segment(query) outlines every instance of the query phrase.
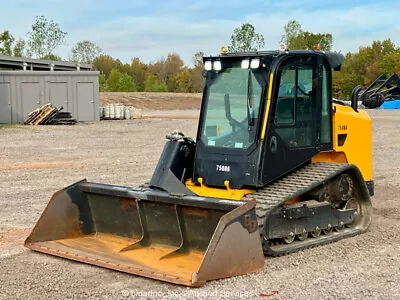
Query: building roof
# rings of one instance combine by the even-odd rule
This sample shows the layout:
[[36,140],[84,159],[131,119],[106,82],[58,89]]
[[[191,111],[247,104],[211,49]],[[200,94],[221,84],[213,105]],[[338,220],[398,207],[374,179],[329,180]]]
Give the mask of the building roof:
[[57,71],[77,71],[79,66],[79,71],[88,71],[92,69],[92,65],[90,64],[65,61],[42,60],[23,57],[17,57],[2,55],[0,55],[0,68],[4,68],[16,70],[24,70],[24,66],[27,71],[48,71],[52,70]]

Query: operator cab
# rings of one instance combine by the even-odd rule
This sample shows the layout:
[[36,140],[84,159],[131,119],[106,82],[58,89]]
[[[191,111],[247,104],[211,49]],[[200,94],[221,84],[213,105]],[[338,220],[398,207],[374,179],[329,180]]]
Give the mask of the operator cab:
[[297,51],[285,51],[223,54],[213,57],[203,57],[205,69],[203,73],[205,81],[197,138],[193,176],[194,183],[217,187],[225,187],[228,180],[229,188],[251,188],[260,187],[310,161],[313,156],[322,151],[332,150],[332,121],[331,110],[332,104],[331,83],[331,70],[340,68],[344,56],[338,53],[307,50]]

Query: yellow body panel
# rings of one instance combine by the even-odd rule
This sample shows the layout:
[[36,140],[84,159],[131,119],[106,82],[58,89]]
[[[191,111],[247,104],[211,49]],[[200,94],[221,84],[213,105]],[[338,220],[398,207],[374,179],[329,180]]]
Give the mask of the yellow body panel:
[[[312,162],[338,162],[354,164],[360,169],[365,181],[369,181],[373,179],[372,170],[372,122],[369,116],[365,110],[360,110],[356,112],[349,106],[338,105],[334,104],[333,123],[333,152],[323,152],[315,156],[312,160]],[[338,134],[347,134],[346,140],[341,147],[338,143]]]
[[202,178],[198,178],[199,183],[200,181],[200,186],[195,185],[191,179],[188,179],[185,184],[187,188],[196,194],[200,196],[227,199],[236,200],[240,200],[246,195],[255,192],[255,190],[239,189],[231,189],[229,186],[229,181],[224,182],[226,188],[225,189],[209,187],[202,183]]

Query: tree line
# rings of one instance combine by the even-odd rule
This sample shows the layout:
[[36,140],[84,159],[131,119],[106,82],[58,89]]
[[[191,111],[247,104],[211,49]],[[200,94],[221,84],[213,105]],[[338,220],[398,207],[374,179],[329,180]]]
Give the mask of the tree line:
[[396,46],[389,38],[382,41],[373,41],[371,45],[364,47],[360,47],[358,52],[352,53],[346,53],[341,72],[333,72],[333,93],[337,98],[350,100],[350,98],[353,88],[360,84],[366,87],[372,83],[379,75],[384,74],[388,76],[392,75],[394,73],[400,74],[400,47]]
[[198,51],[193,57],[193,67],[187,67],[177,53],[169,53],[166,59],[163,58],[153,63],[146,64],[136,57],[132,59],[130,64],[123,64],[120,60],[104,54],[95,58],[93,62],[93,68],[101,72],[99,79],[100,91],[119,92],[132,92],[136,91],[143,92],[173,92],[196,93],[201,92],[203,83],[203,79],[202,75],[203,65],[202,61],[203,53]]
[[[82,40],[71,48],[69,56],[66,60],[84,63],[91,63],[94,70],[100,71],[99,81],[100,91],[121,92],[185,92],[194,93],[201,92],[203,85],[202,71],[203,67],[202,58],[204,53],[199,51],[193,55],[193,63],[191,67],[186,66],[178,53],[170,53],[166,57],[147,64],[142,61],[137,57],[132,58],[130,63],[123,63],[118,59],[104,53],[100,46],[88,40]],[[400,71],[400,48],[389,39],[379,41],[373,41],[371,46],[361,46],[358,52],[344,54],[345,58],[342,68],[342,72],[333,72],[333,87],[334,97],[344,99],[349,98],[354,87],[361,84],[367,86],[381,74],[390,75]],[[25,40],[21,38],[15,39],[9,30],[0,31],[0,53],[4,55],[33,57],[43,59],[64,60],[53,53],[64,43],[68,33],[62,30],[57,23],[42,16],[37,16]],[[332,51],[333,37],[331,33],[317,33],[304,30],[297,20],[291,20],[284,26],[281,41],[286,44],[289,50],[306,49],[316,49]],[[265,43],[263,35],[257,32],[252,24],[246,23],[233,30],[228,48],[228,52],[243,51],[255,51],[264,49]]]

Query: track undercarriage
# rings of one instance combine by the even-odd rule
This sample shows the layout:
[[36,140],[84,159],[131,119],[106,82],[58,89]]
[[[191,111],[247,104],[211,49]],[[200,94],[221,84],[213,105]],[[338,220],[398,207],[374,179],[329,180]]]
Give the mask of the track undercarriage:
[[344,238],[357,235],[366,231],[371,221],[372,208],[369,194],[359,170],[353,165],[334,163],[314,163],[292,173],[246,197],[256,199],[257,203],[256,210],[260,234],[262,239],[264,254],[271,256],[278,256],[287,254],[307,248],[329,243]]

